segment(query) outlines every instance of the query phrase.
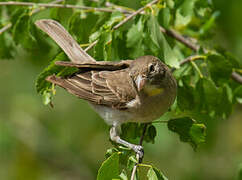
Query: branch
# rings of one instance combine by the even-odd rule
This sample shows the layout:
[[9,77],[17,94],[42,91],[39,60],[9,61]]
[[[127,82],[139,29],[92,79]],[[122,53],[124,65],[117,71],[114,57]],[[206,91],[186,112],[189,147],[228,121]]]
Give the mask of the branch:
[[[142,158],[139,157],[139,154],[136,154],[136,159],[137,157],[138,162],[134,167],[132,171],[131,178],[129,179],[134,180],[135,178],[136,171],[137,169],[138,163],[142,163]],[[139,146],[140,144],[142,146],[145,134],[147,129],[148,124],[147,122],[144,126],[143,132],[140,138]]]
[[113,29],[116,30],[117,29],[132,18],[143,11],[144,11],[144,9],[160,1],[158,0],[155,0],[151,1],[151,2],[147,4],[143,7],[134,12],[125,18],[125,19],[115,26],[114,27]]
[[232,79],[241,84],[242,84],[242,77],[239,73],[235,72],[232,72],[231,77]]
[[10,27],[11,29],[12,23],[8,23],[8,24],[4,26],[4,27],[0,29],[0,35],[4,32],[8,30]]
[[76,5],[64,4],[45,3],[39,3],[25,2],[21,2],[9,1],[7,2],[0,2],[0,6],[3,5],[7,5],[7,6],[11,5],[18,6],[36,6],[50,8],[65,8],[78,9],[94,11],[107,12],[114,12],[114,10],[106,8],[97,8],[85,6]]
[[187,38],[186,38],[174,30],[171,29],[171,30],[163,28],[164,27],[160,26],[160,31],[175,39],[185,45],[189,48],[193,50],[194,51],[198,51],[200,47],[200,46],[195,44],[192,42]]
[[[11,28],[12,27],[12,23],[8,23],[8,24],[4,26],[4,27],[0,29],[0,35],[4,32]],[[51,4],[59,3],[65,1],[63,0],[54,0],[56,1],[52,1]],[[31,13],[34,14],[42,10],[41,8],[38,8],[36,9]],[[14,3],[12,2],[0,2],[0,6],[2,3]],[[18,2],[13,2],[16,3]]]

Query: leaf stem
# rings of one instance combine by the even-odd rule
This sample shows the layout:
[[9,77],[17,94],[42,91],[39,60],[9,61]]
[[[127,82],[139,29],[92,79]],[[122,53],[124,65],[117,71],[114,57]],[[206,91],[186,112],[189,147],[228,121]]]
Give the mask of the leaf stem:
[[180,62],[180,66],[188,62],[200,59],[206,59],[206,56],[202,55],[194,55],[187,57],[187,58]]
[[200,70],[196,63],[194,61],[190,61],[192,65],[198,73],[201,79],[202,77],[203,79],[203,75]]
[[[133,168],[131,176],[131,178],[129,179],[134,180],[135,179],[135,175],[137,170],[138,164],[139,163],[143,162],[142,161],[142,158],[139,157],[139,154],[136,154],[136,159],[137,157],[138,162]],[[144,126],[144,128],[141,136],[140,139],[139,145],[141,145],[142,146],[145,134],[147,129],[148,124],[147,122]]]

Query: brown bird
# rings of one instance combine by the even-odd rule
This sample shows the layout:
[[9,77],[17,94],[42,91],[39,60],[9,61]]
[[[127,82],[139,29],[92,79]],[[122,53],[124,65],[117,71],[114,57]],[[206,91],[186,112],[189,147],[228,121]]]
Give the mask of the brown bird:
[[89,103],[94,109],[106,122],[108,124],[112,126],[110,130],[110,137],[112,141],[123,145],[132,149],[142,157],[143,155],[143,146],[132,144],[120,138],[120,124],[128,122],[135,122],[146,123],[151,122],[164,114],[173,103],[175,99],[177,86],[176,81],[168,67],[156,57],[148,55],[140,57],[134,60],[125,60],[117,62],[97,61],[87,54],[61,25],[57,22],[53,20],[38,20],[35,24],[42,30],[48,34],[64,51],[73,62],[66,62],[62,61],[56,62],[56,65],[79,68],[79,71],[67,77],[59,77],[52,75],[45,79],[65,89],[72,94],[89,102]]

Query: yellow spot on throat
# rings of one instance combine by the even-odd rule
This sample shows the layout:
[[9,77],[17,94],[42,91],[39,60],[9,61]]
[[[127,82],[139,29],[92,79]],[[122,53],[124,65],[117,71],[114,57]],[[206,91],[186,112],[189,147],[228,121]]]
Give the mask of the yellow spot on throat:
[[159,94],[162,94],[164,90],[163,88],[158,88],[154,86],[145,86],[144,88],[144,92],[149,96],[155,96]]

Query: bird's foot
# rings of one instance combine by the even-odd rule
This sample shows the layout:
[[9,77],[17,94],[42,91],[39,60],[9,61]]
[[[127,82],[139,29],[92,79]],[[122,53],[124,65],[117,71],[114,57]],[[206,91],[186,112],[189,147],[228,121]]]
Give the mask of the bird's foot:
[[144,150],[142,146],[138,145],[135,145],[131,148],[139,155],[139,159],[142,159],[144,155]]

